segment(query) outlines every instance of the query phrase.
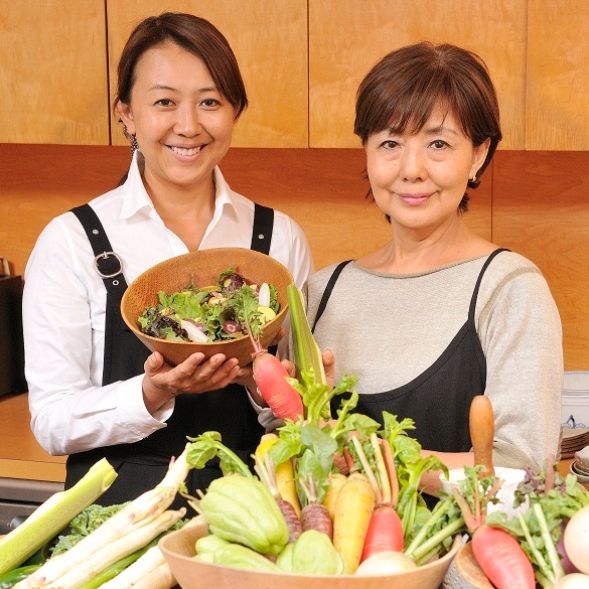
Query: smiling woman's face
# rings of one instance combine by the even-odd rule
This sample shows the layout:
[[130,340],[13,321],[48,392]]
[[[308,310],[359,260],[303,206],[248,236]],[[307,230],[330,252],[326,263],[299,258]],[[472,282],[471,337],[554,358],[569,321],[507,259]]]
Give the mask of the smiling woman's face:
[[170,41],[147,50],[138,61],[135,70],[130,104],[119,104],[119,112],[129,132],[136,134],[138,145],[145,159],[144,177],[147,185],[153,190],[164,189],[171,184],[189,189],[211,189],[214,168],[229,150],[235,119],[234,108],[215,85],[208,69],[200,58]]
[[390,216],[393,226],[420,231],[434,231],[455,219],[469,178],[473,176],[484,162],[488,147],[488,141],[478,147],[474,147],[469,137],[465,135],[454,116],[438,108],[434,110],[425,125],[415,134],[396,133],[389,128],[371,135],[365,145],[368,175],[375,200],[382,212]]

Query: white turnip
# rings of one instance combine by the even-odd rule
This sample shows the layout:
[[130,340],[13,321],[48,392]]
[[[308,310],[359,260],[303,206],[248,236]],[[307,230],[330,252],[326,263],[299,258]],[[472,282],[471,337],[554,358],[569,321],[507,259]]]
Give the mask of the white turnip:
[[574,573],[563,576],[555,585],[553,589],[589,589],[589,576],[579,573]]
[[564,533],[564,546],[569,559],[578,570],[586,575],[589,575],[589,506],[585,506],[573,515],[566,526]]
[[383,551],[374,554],[362,562],[355,571],[355,575],[369,576],[380,575],[388,575],[402,573],[413,570],[418,567],[415,562],[411,557],[407,556],[401,552],[393,551]]

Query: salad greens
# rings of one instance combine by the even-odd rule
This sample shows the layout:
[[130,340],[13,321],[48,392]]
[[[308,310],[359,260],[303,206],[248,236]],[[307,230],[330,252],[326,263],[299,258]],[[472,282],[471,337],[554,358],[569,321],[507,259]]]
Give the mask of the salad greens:
[[250,328],[254,336],[258,336],[264,324],[273,319],[280,310],[275,286],[265,283],[261,285],[253,284],[231,267],[219,274],[215,285],[197,287],[192,283],[182,290],[169,294],[163,291],[158,292],[158,305],[146,308],[138,319],[141,331],[148,335],[172,341],[201,342],[223,341],[244,337]]

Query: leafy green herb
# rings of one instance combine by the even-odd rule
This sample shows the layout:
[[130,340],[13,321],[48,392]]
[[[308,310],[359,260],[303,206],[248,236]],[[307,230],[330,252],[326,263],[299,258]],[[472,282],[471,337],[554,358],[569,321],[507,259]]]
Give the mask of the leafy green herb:
[[238,473],[249,478],[253,478],[253,475],[247,466],[239,456],[222,443],[222,438],[220,433],[215,431],[208,431],[196,437],[187,437],[191,443],[187,451],[186,461],[191,468],[200,469],[204,468],[206,464],[215,458],[219,458],[220,468],[224,475],[234,473]]

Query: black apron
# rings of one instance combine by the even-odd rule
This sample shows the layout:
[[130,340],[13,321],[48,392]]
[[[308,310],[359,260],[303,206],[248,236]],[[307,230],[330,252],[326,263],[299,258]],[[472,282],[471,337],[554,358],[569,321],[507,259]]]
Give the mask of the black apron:
[[[408,383],[395,389],[378,393],[360,395],[356,410],[382,423],[382,412],[386,411],[397,416],[399,420],[406,417],[415,420],[415,430],[410,430],[409,435],[418,440],[424,449],[446,452],[468,452],[471,448],[468,420],[470,405],[474,396],[484,394],[486,382],[486,361],[475,326],[475,308],[481,280],[488,266],[496,255],[505,250],[497,249],[489,255],[480,272],[471,297],[467,320],[438,359],[421,374]],[[313,330],[324,311],[331,293],[342,270],[350,261],[339,263],[327,284],[319,304]]]
[[[105,456],[117,471],[118,476],[114,483],[96,502],[102,505],[109,505],[131,500],[157,485],[164,477],[171,458],[181,453],[187,441],[186,436],[196,436],[203,432],[213,430],[221,433],[223,442],[248,463],[263,432],[243,386],[232,384],[222,389],[204,394],[181,394],[176,397],[174,410],[165,428],[160,429],[138,442],[102,447],[70,455],[67,460],[65,488],[69,488],[82,477],[95,462]],[[100,221],[89,204],[72,209],[83,226],[93,248],[97,270],[103,279],[107,292],[103,386],[144,373],[144,364],[150,352],[123,322],[120,311],[120,302],[127,285],[118,256],[114,253]],[[268,255],[272,238],[274,215],[273,209],[256,204],[252,234],[251,249]],[[206,490],[210,482],[221,475],[217,462],[213,461],[202,470],[192,470],[186,480],[188,491],[193,495],[197,489]],[[171,507],[176,508],[186,503],[179,496]]]

